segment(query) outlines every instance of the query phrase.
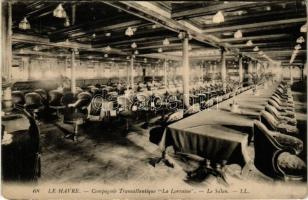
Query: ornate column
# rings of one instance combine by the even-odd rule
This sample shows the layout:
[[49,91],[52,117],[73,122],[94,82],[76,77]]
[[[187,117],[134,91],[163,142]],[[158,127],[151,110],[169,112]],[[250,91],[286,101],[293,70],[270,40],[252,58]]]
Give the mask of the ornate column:
[[293,85],[293,73],[292,70],[293,72],[293,67],[294,66],[290,65],[290,84]]
[[131,76],[131,87],[133,91],[134,89],[134,59],[132,55],[130,62]]
[[1,25],[2,37],[1,45],[2,51],[2,61],[1,65],[2,81],[3,96],[2,97],[3,108],[11,108],[12,106],[11,83],[12,85],[12,30],[12,2],[2,1],[0,3],[1,9],[1,15],[2,21]]
[[[129,70],[129,66],[127,61],[127,77],[126,86],[128,91],[129,89],[130,82],[130,78],[129,73],[130,75]],[[134,56],[130,56],[132,57]],[[132,59],[134,58],[130,58]]]
[[227,74],[226,65],[225,50],[223,49],[221,49],[221,77],[223,85],[223,89],[225,92],[226,88],[226,78]]
[[72,49],[71,58],[71,91],[72,93],[76,93],[76,70],[75,55],[76,54],[78,50]]
[[187,33],[183,33],[184,35],[182,43],[183,47],[182,56],[183,74],[183,80],[184,104],[186,107],[190,107],[189,100],[189,94],[190,96],[189,87],[190,74],[189,57],[189,37]]
[[167,73],[168,63],[166,59],[164,61],[164,83],[166,90],[167,88]]
[[239,65],[239,81],[242,85],[243,81],[243,62],[242,64],[243,60],[242,55],[239,55],[239,61],[238,59]]

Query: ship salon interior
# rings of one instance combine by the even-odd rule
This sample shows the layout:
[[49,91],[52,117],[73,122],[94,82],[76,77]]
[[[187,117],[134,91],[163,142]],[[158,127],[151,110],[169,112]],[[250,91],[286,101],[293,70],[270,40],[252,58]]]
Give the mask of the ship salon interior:
[[282,1],[68,1],[8,1],[1,2],[2,105],[1,118],[2,180],[6,183],[43,183],[47,182],[64,183],[76,183],[90,181],[101,183],[122,183],[126,181],[151,182],[161,183],[171,180],[175,183],[191,186],[217,185],[227,187],[238,182],[289,184],[306,184],[307,144],[306,140],[307,114],[306,84],[307,78],[307,3],[298,0]]

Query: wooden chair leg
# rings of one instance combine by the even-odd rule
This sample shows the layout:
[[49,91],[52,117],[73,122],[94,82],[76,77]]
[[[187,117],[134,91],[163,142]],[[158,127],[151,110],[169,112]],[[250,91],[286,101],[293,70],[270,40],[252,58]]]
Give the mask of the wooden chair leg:
[[73,138],[74,136],[73,140],[76,141],[77,141],[78,132],[79,126],[77,123],[75,123],[74,132]]

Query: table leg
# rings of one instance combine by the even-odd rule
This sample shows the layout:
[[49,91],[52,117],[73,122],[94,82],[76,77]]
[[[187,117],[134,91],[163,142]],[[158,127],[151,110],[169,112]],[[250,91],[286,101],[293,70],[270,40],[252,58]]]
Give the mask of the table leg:
[[157,158],[156,156],[156,158],[152,158],[149,160],[149,164],[151,164],[154,168],[155,166],[155,165],[160,163],[161,162],[162,162],[168,167],[174,168],[174,166],[166,157],[166,153],[164,150],[162,153],[162,156]]

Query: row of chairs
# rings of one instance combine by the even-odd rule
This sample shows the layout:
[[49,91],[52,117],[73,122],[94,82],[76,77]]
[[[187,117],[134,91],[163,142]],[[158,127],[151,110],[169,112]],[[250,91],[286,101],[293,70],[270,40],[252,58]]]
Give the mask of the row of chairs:
[[258,169],[263,173],[268,176],[285,180],[300,180],[304,179],[306,171],[306,164],[300,157],[305,145],[302,140],[303,137],[296,126],[297,124],[296,116],[294,108],[294,103],[290,87],[286,82],[282,82],[268,101],[268,103],[261,112],[259,121],[254,121],[254,140],[255,154],[254,163],[257,169]]
[[[184,118],[188,117],[201,111],[209,108],[217,103],[218,103],[239,94],[252,88],[254,86],[249,86],[245,87],[242,87],[235,90],[217,97],[221,98],[213,97],[207,101],[204,100],[194,104],[188,108],[186,109],[178,109],[171,113],[165,116],[162,121],[160,121],[159,125],[150,129],[149,133],[150,136],[149,141],[153,143],[158,145],[163,135],[164,131],[167,126]],[[207,105],[204,107],[201,106],[204,101]],[[213,100],[213,99],[216,99],[215,104]]]

